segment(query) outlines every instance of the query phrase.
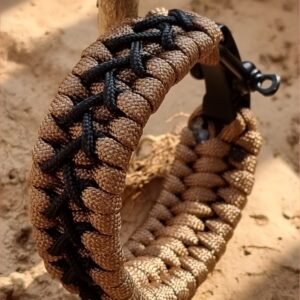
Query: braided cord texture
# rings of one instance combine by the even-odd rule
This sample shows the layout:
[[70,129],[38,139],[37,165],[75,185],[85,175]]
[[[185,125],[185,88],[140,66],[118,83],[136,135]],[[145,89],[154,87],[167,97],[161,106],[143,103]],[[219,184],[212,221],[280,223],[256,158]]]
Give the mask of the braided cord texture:
[[170,172],[166,177],[163,189],[144,224],[132,235],[124,247],[126,255],[125,269],[131,274],[135,284],[143,295],[147,295],[146,299],[190,299],[194,294],[197,288],[205,279],[225,250],[227,242],[231,238],[233,231],[241,216],[241,212],[245,205],[254,183],[254,173],[262,140],[256,126],[256,120],[249,109],[241,109],[234,121],[219,131],[213,122],[208,123],[209,138],[199,143],[194,129],[198,130],[197,119],[201,121],[201,113],[197,112],[196,119],[192,116],[188,127],[182,130],[180,142],[177,146],[174,160]]
[[123,248],[120,241],[122,196],[128,164],[133,150],[137,147],[143,129],[150,115],[158,109],[165,95],[172,86],[183,78],[195,63],[218,64],[218,44],[222,37],[217,25],[204,17],[172,9],[167,16],[159,15],[128,21],[108,35],[102,37],[83,51],[81,59],[62,83],[39,130],[39,137],[33,151],[33,164],[31,176],[31,218],[37,248],[48,272],[63,283],[70,292],[79,294],[82,299],[189,299],[223,252],[253,184],[253,173],[261,140],[249,110],[241,110],[235,121],[218,131],[212,122],[208,123],[209,139],[200,142],[195,138],[194,117],[183,132],[171,172],[166,179],[164,188],[144,225],[135,232]]

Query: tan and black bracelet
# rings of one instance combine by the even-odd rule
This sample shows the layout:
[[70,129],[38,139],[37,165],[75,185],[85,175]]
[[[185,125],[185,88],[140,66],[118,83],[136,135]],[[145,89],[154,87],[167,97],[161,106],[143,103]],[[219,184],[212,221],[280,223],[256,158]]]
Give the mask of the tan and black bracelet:
[[[179,10],[170,10],[166,14],[153,13],[144,18],[127,21],[99,39],[82,52],[82,58],[62,83],[39,130],[39,137],[33,152],[33,165],[31,177],[31,217],[37,249],[45,264],[47,271],[61,282],[70,292],[79,294],[82,299],[190,299],[223,253],[237,223],[253,185],[256,162],[262,139],[257,129],[255,119],[250,110],[250,92],[256,90],[265,95],[276,93],[280,79],[275,75],[263,75],[251,62],[241,62],[238,51],[230,32],[226,27],[196,14]],[[170,172],[166,177],[163,188],[143,225],[136,230],[123,246],[120,241],[122,197],[130,156],[137,146],[148,118],[158,109],[169,89],[191,70],[194,76],[205,79],[207,92],[202,106],[191,115],[187,127],[183,129]],[[264,80],[272,82],[269,87],[263,88]]]

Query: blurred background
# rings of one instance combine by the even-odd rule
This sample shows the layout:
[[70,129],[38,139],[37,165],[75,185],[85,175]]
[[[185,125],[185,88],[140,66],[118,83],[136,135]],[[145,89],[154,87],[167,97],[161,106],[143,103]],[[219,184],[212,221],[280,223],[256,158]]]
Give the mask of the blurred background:
[[[215,270],[198,290],[193,300],[211,299],[216,300],[287,300],[298,299],[299,271],[299,231],[300,227],[299,188],[299,128],[300,124],[299,105],[299,39],[298,1],[291,0],[140,0],[139,14],[142,16],[155,7],[177,8],[191,10],[225,24],[231,29],[244,59],[251,60],[265,72],[277,73],[282,76],[282,84],[278,93],[270,98],[264,98],[258,94],[252,95],[252,108],[257,116],[264,141],[264,146],[257,171],[256,184],[240,223],[224,255]],[[79,59],[81,51],[97,38],[98,33],[96,1],[70,0],[0,0],[0,242],[0,300],[59,299],[78,299],[63,290],[61,286],[46,274],[41,261],[35,251],[27,214],[28,206],[28,192],[27,181],[31,160],[31,150],[36,137],[39,124],[61,81]],[[157,136],[172,132],[187,120],[187,114],[201,103],[204,91],[204,84],[189,76],[170,91],[157,114],[153,115],[145,129],[144,133]]]

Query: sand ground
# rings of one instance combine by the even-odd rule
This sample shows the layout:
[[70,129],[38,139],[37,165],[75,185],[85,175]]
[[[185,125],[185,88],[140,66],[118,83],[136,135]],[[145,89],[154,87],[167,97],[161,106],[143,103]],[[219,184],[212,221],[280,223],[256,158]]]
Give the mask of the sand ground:
[[[264,146],[257,171],[256,184],[240,223],[224,255],[213,273],[197,291],[194,300],[237,300],[281,300],[298,299],[299,273],[299,231],[300,227],[299,188],[299,94],[298,35],[298,5],[296,0],[153,0],[141,0],[140,14],[144,15],[148,10],[158,6],[193,10],[228,25],[232,29],[244,58],[254,61],[265,72],[276,72],[282,75],[282,85],[279,93],[268,99],[257,94],[253,95],[252,107],[258,117],[264,140]],[[28,203],[28,191],[27,180],[31,158],[31,149],[37,134],[37,129],[51,98],[55,93],[59,83],[77,61],[82,50],[96,38],[97,33],[95,1],[65,0],[0,0],[0,192],[0,300],[25,299],[78,299],[66,292],[46,274],[40,259],[35,252],[27,215]],[[187,120],[185,115],[201,102],[204,84],[188,77],[169,93],[159,112],[153,116],[145,129],[145,134],[160,135],[172,131]],[[170,120],[178,112],[184,113]]]

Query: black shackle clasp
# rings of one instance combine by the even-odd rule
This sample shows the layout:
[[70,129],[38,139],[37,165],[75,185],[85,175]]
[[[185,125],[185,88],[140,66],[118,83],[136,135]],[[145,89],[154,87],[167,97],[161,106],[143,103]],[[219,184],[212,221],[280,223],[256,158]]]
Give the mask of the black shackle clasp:
[[[206,91],[203,101],[203,115],[214,120],[226,123],[230,123],[236,116],[236,112],[243,107],[250,107],[250,96],[251,92],[256,91],[260,92],[263,96],[270,96],[276,93],[280,85],[280,76],[273,74],[263,74],[252,62],[246,61],[242,61],[236,44],[230,30],[225,25],[221,24],[219,26],[223,34],[224,40],[219,44],[220,59],[220,63],[215,66],[197,64],[192,68],[191,73],[196,79],[205,79]],[[267,82],[271,82],[265,86]]]

